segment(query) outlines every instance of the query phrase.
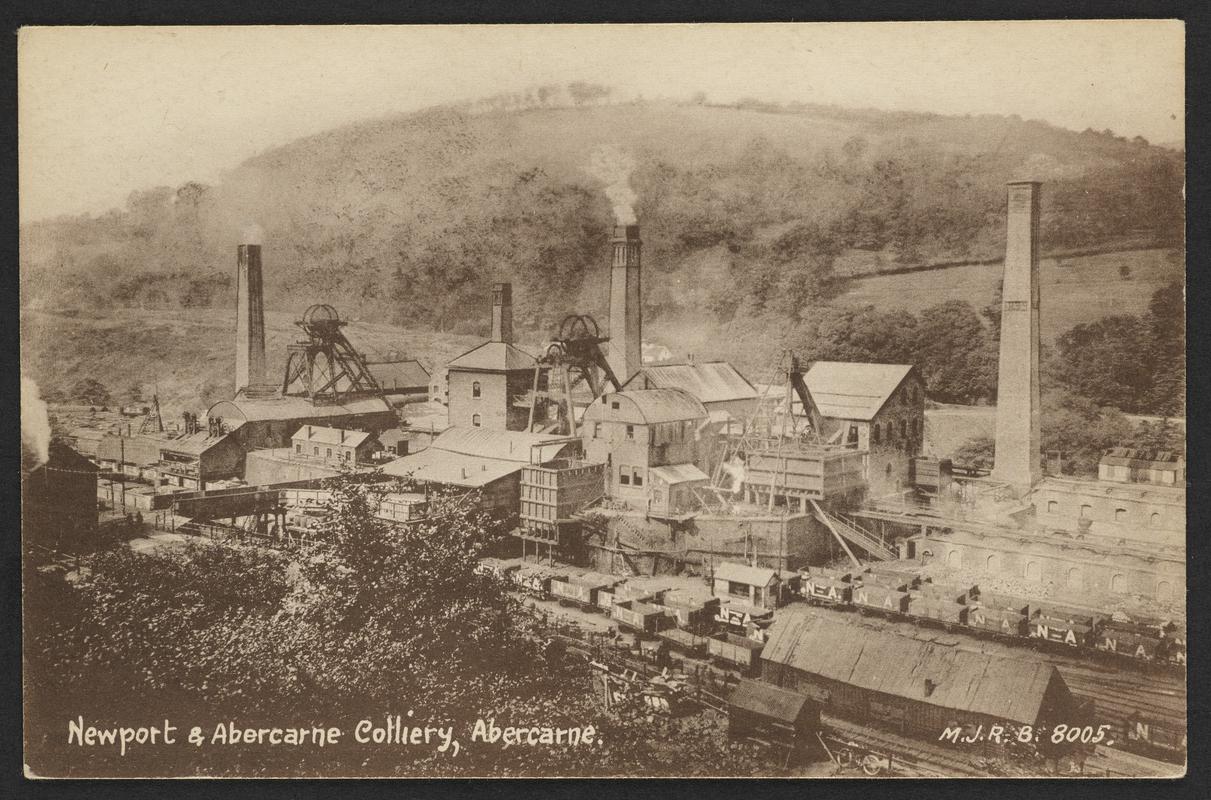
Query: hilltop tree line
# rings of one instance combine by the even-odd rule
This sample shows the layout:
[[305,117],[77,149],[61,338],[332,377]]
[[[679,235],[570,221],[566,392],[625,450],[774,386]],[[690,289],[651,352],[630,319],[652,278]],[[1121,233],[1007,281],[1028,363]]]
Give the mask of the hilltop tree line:
[[[597,311],[596,283],[608,259],[606,243],[614,220],[600,184],[582,168],[547,153],[570,124],[609,97],[604,86],[540,86],[527,94],[375,121],[305,139],[254,158],[216,186],[193,182],[132,193],[124,209],[37,223],[22,227],[22,286],[25,302],[87,307],[184,308],[223,306],[231,302],[234,238],[251,221],[267,233],[266,288],[270,305],[296,307],[323,299],[358,316],[447,330],[479,330],[479,301],[491,280],[513,279],[518,297],[543,298],[541,303],[519,304],[519,325],[547,330],[567,311]],[[706,310],[715,323],[768,310],[783,316],[833,296],[844,286],[835,261],[846,252],[880,253],[893,266],[998,257],[1003,249],[1004,181],[1025,170],[1047,179],[1043,242],[1046,249],[1180,242],[1183,222],[1181,154],[1100,134],[1085,135],[1006,118],[946,118],[746,103],[711,113],[805,115],[855,131],[838,145],[805,141],[801,149],[760,134],[694,158],[669,141],[635,147],[632,180],[651,270],[667,275],[685,275],[698,255],[723,247],[729,258],[728,277],[712,287]],[[687,310],[672,288],[653,279],[648,318]],[[657,126],[669,107],[625,106],[640,128]],[[509,126],[526,118],[525,138]]]

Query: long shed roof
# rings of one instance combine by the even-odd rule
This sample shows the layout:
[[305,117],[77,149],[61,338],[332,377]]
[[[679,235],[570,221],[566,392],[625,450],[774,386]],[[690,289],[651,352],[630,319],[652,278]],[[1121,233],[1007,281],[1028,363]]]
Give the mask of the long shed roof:
[[723,361],[689,364],[659,365],[646,365],[623,385],[623,389],[639,389],[668,388],[684,390],[704,404],[740,400],[754,400],[758,395],[756,388],[730,363]]
[[803,378],[823,417],[871,421],[913,369],[913,365],[818,361],[813,364]]
[[714,578],[757,586],[767,586],[773,581],[777,574],[776,569],[755,567],[733,562],[724,562],[715,567]]
[[[700,401],[687,392],[679,389],[642,389],[615,392],[606,394],[586,408],[582,419],[587,422],[607,419],[644,424],[707,419],[708,412]],[[614,415],[607,414],[613,403],[618,403],[619,407]]]
[[782,611],[772,627],[762,656],[763,660],[865,689],[952,709],[980,714],[1030,725],[1038,720],[1048,689],[1054,681],[1064,682],[1054,667],[1044,662],[1000,657],[827,619],[800,607]]

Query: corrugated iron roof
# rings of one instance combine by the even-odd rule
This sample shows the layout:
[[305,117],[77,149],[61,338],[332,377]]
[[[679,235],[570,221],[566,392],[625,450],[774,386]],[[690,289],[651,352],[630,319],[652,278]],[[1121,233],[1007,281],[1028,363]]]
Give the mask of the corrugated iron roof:
[[174,436],[162,434],[158,435],[153,434],[149,437],[157,441],[161,450],[195,455],[199,456],[209,450],[223,442],[229,436],[230,432],[212,438],[207,431],[201,431],[196,433]]
[[659,478],[667,484],[675,484],[693,481],[709,481],[710,477],[694,464],[676,464],[649,468],[649,472]]
[[801,671],[866,689],[957,710],[973,712],[1013,722],[1035,724],[1050,683],[1063,680],[1053,666],[1043,662],[995,656],[822,618],[801,607],[783,610],[772,625],[762,659]]
[[623,385],[624,392],[629,387],[636,389],[671,388],[685,391],[705,404],[738,400],[756,399],[758,395],[756,388],[730,363],[723,361],[690,364],[660,365],[645,366]]
[[777,573],[774,569],[755,567],[743,564],[731,562],[725,562],[715,567],[714,578],[758,586],[767,586],[773,581]]
[[820,361],[813,364],[804,377],[806,385],[823,416],[836,419],[869,420],[875,416],[913,368],[911,365]]
[[367,366],[375,379],[383,390],[388,393],[405,390],[411,390],[418,393],[428,391],[430,375],[420,362],[415,360],[403,360],[388,362],[368,362]]
[[[476,427],[458,426],[449,429],[438,435],[431,444],[431,448],[447,452],[528,464],[541,462],[556,458],[562,450],[568,447],[567,438],[549,434],[494,430]],[[560,444],[546,445],[542,443],[558,440]]]
[[298,439],[319,444],[357,447],[370,438],[370,434],[362,431],[354,431],[328,427],[314,426],[302,426],[292,435],[292,439]]
[[288,396],[262,399],[250,399],[241,397],[215,403],[206,415],[220,417],[232,424],[236,421],[286,420],[333,417],[378,413],[392,413],[389,405],[381,397],[373,396],[348,400],[342,404],[319,405],[311,403],[306,397]]
[[513,461],[486,458],[438,450],[431,447],[419,452],[393,460],[383,467],[382,472],[387,475],[398,477],[410,477],[415,481],[445,484],[469,488],[479,488],[521,470],[523,464]]
[[447,365],[447,369],[471,371],[481,371],[500,372],[535,369],[537,363],[536,359],[513,345],[502,342],[488,341],[455,358]]
[[740,709],[791,724],[797,721],[809,699],[805,696],[792,691],[776,687],[768,683],[746,679],[741,681],[729,698],[729,704]]
[[677,389],[645,389],[609,393],[587,407],[582,419],[587,422],[605,419],[607,410],[613,410],[610,405],[617,401],[621,406],[610,418],[620,421],[647,424],[689,420],[699,420],[707,418],[708,414],[701,402],[687,392]]

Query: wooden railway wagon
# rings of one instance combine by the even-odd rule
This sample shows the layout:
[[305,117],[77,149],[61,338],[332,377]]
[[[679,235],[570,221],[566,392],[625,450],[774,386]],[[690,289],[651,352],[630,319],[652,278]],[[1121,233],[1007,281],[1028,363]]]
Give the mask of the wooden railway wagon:
[[661,607],[636,600],[628,600],[620,602],[615,602],[610,615],[621,625],[641,633],[654,634],[665,628],[674,626],[672,617]]
[[816,602],[828,605],[848,605],[852,603],[854,585],[848,582],[821,575],[807,575],[801,584],[803,596],[811,602]]
[[864,586],[874,584],[903,591],[917,588],[922,582],[922,578],[919,572],[920,566],[914,563],[888,562],[869,565],[865,571],[854,576],[855,580],[861,581]]
[[853,590],[853,604],[861,610],[875,610],[881,612],[902,614],[907,612],[908,606],[909,594],[903,590],[877,584],[868,584],[864,583]]
[[611,613],[614,605],[627,601],[659,602],[666,590],[662,589],[651,589],[627,583],[623,581],[611,587],[602,587],[598,589],[596,601],[598,608],[606,613]]
[[519,569],[520,564],[514,561],[489,557],[481,559],[475,569],[476,573],[482,575],[490,575],[502,579],[509,580],[511,573]]
[[562,576],[548,569],[534,565],[522,564],[515,570],[509,573],[511,579],[525,592],[539,598],[544,599],[549,597],[552,580]]
[[965,625],[967,620],[969,608],[965,605],[946,599],[935,598],[914,591],[908,593],[908,605],[907,614],[918,619],[926,619],[950,625]]
[[1066,614],[1062,612],[1039,610],[1029,619],[1027,628],[1029,637],[1077,648],[1092,648],[1096,619],[1087,615]]
[[573,603],[583,607],[595,609],[600,608],[599,602],[599,592],[608,591],[619,583],[620,579],[600,573],[585,573],[587,574],[570,576],[565,580],[553,580],[551,584],[551,594],[562,603]]
[[1186,632],[1185,622],[1178,624],[1174,624],[1170,630],[1166,631],[1164,638],[1164,644],[1162,655],[1163,660],[1171,664],[1185,666],[1187,657]]
[[715,619],[726,631],[742,636],[759,643],[764,643],[768,635],[768,630],[774,619],[774,612],[770,609],[740,604],[726,604],[719,607],[719,612]]
[[725,633],[708,639],[708,652],[713,658],[730,664],[739,667],[744,674],[752,674],[760,667],[760,656],[764,645],[749,638],[729,633]]
[[1024,610],[1018,610],[999,608],[995,606],[986,607],[981,604],[971,608],[968,613],[966,623],[969,627],[978,630],[1015,638],[1027,636],[1028,615]]
[[678,627],[693,630],[701,631],[712,627],[719,612],[720,602],[719,597],[699,598],[683,592],[667,592],[658,604],[667,610],[674,619]]
[[1139,630],[1139,626],[1123,627],[1115,627],[1105,624],[1096,631],[1092,638],[1095,648],[1103,652],[1122,655],[1141,660],[1156,660],[1164,647],[1164,636],[1158,631]]
[[658,632],[657,636],[690,655],[701,656],[707,652],[709,638],[678,628],[668,628]]
[[1027,617],[1031,615],[1033,609],[1028,601],[1022,598],[1009,595],[980,591],[976,586],[976,600],[980,608],[1012,611]]
[[1184,727],[1179,729],[1171,723],[1166,723],[1137,714],[1128,719],[1120,721],[1122,732],[1129,749],[1146,755],[1159,757],[1171,761],[1184,761],[1187,750],[1187,733]]
[[935,600],[967,605],[973,602],[979,591],[974,587],[967,587],[941,583],[935,583],[928,580],[920,582],[916,587],[909,590]]

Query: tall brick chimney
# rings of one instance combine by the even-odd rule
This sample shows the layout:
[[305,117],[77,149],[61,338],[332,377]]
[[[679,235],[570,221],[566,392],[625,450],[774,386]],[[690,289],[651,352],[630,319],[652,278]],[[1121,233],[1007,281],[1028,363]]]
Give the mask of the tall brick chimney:
[[498,283],[493,286],[492,326],[491,341],[513,344],[513,321],[511,291],[511,283]]
[[247,243],[238,245],[237,258],[237,310],[235,388],[237,393],[251,386],[262,386],[265,382],[266,368],[261,247],[260,243]]
[[638,225],[615,225],[612,242],[613,254],[611,280],[609,341],[609,363],[619,381],[624,382],[642,368],[641,253],[641,243]]
[[1004,262],[996,424],[996,442],[993,477],[1010,484],[1021,493],[1029,490],[1041,477],[1041,440],[1039,362],[1040,333],[1039,320],[1039,182],[1024,181],[1008,183],[1008,210],[1006,250]]

